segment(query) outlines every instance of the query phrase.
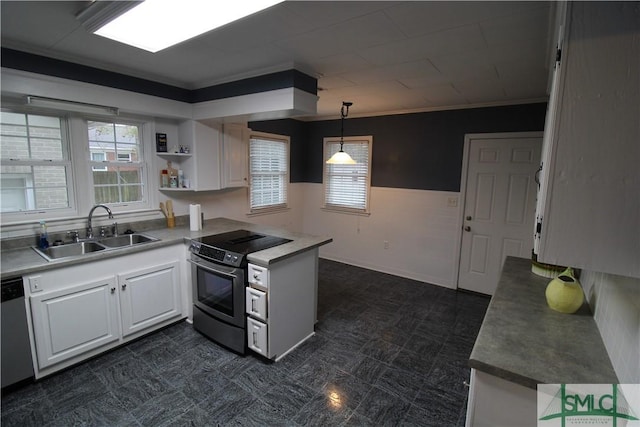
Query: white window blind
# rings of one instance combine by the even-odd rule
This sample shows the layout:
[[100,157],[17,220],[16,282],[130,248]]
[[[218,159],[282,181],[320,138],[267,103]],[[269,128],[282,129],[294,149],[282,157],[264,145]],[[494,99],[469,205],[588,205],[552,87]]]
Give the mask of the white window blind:
[[258,133],[252,133],[250,137],[250,206],[252,211],[277,208],[285,208],[287,204],[287,198],[289,155],[289,140],[286,136]]
[[343,150],[347,153],[356,161],[355,165],[326,164],[326,161],[334,154],[340,150],[340,138],[325,138],[324,165],[325,208],[363,213],[368,213],[369,204],[370,170],[372,136],[364,137],[344,137]]

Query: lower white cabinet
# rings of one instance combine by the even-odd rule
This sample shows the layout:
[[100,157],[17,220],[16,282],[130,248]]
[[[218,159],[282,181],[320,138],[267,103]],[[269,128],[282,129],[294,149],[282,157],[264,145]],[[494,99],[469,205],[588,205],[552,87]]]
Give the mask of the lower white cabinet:
[[314,249],[265,267],[249,264],[249,286],[246,293],[247,330],[248,328],[247,340],[248,348],[270,359],[278,361],[300,344],[314,334],[317,274],[317,264],[318,250]]
[[25,287],[27,302],[31,316],[28,322],[31,334],[36,378],[40,378],[160,328],[183,317],[183,293],[181,263],[186,257],[185,245],[178,245],[153,250],[36,273],[25,278]]
[[178,273],[180,265],[176,262],[165,264],[118,275],[123,333],[123,337],[142,330],[159,322],[177,317],[181,314],[181,292]]
[[538,426],[537,413],[537,391],[533,389],[502,379],[487,373],[471,369],[471,377],[465,427],[492,427],[499,426],[522,427],[534,427]]
[[116,341],[120,338],[116,285],[114,277],[109,277],[102,280],[95,281],[72,287],[31,297],[31,309],[33,321],[38,367],[44,368],[62,361]]

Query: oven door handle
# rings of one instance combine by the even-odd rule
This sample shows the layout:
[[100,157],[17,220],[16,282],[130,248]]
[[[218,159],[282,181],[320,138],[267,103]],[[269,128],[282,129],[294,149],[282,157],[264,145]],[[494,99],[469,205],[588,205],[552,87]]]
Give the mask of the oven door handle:
[[231,275],[233,276],[237,270],[237,268],[214,265],[213,263],[203,260],[199,260],[187,259],[188,262],[194,265],[212,273]]

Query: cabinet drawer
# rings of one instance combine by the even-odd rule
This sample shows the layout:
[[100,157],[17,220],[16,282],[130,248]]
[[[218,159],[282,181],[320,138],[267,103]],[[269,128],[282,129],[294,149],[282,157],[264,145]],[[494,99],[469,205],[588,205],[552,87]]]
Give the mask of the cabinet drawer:
[[247,324],[248,332],[247,336],[248,342],[248,347],[252,350],[268,358],[268,326],[265,324],[257,320],[251,318],[247,318]]
[[249,280],[248,278],[249,283],[263,287],[268,289],[269,285],[269,272],[267,268],[260,267],[249,263],[248,268]]
[[266,322],[267,318],[267,293],[260,290],[248,287],[246,290],[246,313],[252,316],[260,319]]

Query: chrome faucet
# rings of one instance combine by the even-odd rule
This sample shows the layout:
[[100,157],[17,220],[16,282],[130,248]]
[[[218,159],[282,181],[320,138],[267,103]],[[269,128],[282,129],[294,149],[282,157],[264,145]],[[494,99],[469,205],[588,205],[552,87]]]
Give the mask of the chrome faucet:
[[88,239],[92,239],[93,237],[92,222],[92,216],[96,208],[100,207],[104,208],[107,212],[110,219],[113,219],[113,216],[112,211],[105,205],[100,204],[96,205],[91,209],[89,213],[87,222],[88,224],[86,232],[86,238]]

